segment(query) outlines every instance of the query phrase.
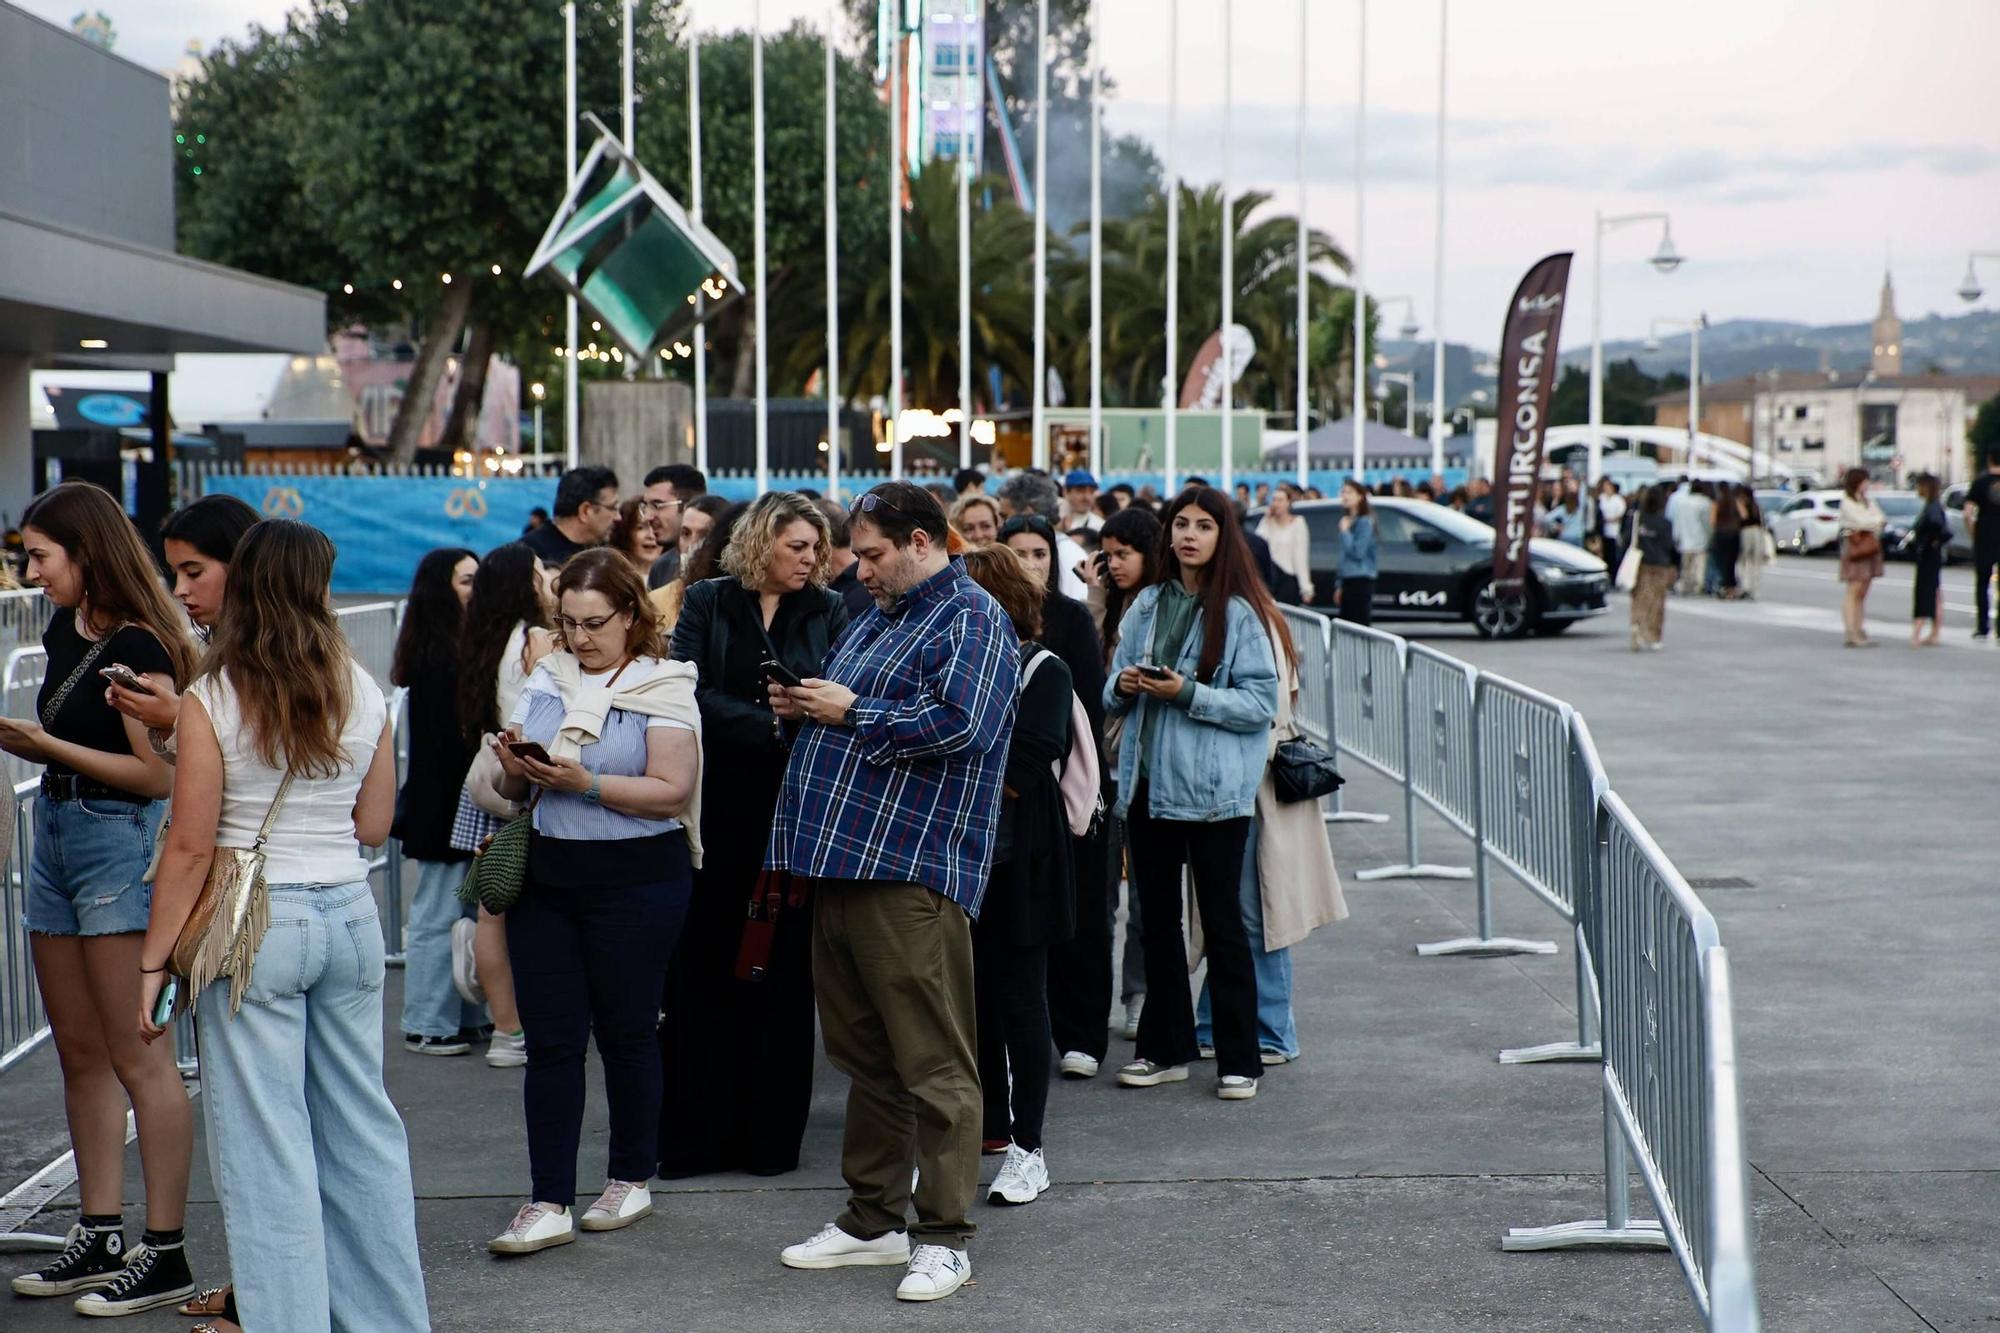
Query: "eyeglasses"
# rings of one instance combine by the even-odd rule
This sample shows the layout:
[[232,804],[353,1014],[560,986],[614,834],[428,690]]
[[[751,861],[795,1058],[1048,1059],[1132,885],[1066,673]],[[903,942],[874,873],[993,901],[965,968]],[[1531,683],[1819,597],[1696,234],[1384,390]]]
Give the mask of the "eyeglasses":
[[678,499],[670,500],[647,499],[643,502],[643,506],[649,513],[661,514],[682,508],[686,502]]
[[593,636],[604,629],[607,624],[620,617],[617,613],[581,620],[559,615],[554,618],[554,623],[566,636],[581,633],[587,636]]
[[861,496],[852,507],[851,513],[869,514],[879,507],[891,509],[907,518],[912,517],[906,510],[878,492],[871,491]]

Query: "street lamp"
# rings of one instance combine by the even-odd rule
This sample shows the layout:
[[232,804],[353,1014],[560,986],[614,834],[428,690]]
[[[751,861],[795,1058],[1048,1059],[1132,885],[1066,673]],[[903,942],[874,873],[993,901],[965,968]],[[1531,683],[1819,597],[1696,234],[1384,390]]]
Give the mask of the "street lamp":
[[[1406,390],[1406,433],[1414,437],[1414,397],[1417,378],[1413,372],[1378,372],[1378,383],[1383,386],[1393,382],[1403,385]],[[1378,389],[1378,396],[1385,401],[1387,397],[1386,386]]]
[[[1701,419],[1700,341],[1701,333],[1708,323],[1705,312],[1690,319],[1657,317],[1652,320],[1645,348],[1649,351],[1659,351],[1658,335],[1662,328],[1686,331],[1690,338],[1690,358],[1689,379],[1690,389],[1687,458],[1687,466],[1692,467],[1697,446]],[[1754,446],[1750,480],[1755,481]]]
[[1969,253],[1967,270],[1957,293],[1968,304],[1977,302],[1984,294],[1976,273],[1976,260],[1981,258],[1992,259],[2000,259],[2000,252],[1973,251]]
[[1601,475],[1603,411],[1603,350],[1601,324],[1602,304],[1602,253],[1604,237],[1607,231],[1634,224],[1657,221],[1662,225],[1660,245],[1649,262],[1661,274],[1673,273],[1684,261],[1671,238],[1670,216],[1663,211],[1607,216],[1600,211],[1594,214],[1593,253],[1593,291],[1591,333],[1590,413],[1588,447],[1587,483],[1593,487]]

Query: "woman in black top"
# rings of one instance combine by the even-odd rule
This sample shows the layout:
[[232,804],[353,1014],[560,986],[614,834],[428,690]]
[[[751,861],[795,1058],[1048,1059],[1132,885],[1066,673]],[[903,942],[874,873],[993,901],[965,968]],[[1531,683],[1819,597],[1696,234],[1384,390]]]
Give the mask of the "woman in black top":
[[1670,521],[1665,514],[1666,486],[1656,484],[1645,491],[1642,499],[1636,504],[1632,538],[1639,548],[1640,560],[1636,583],[1631,592],[1631,651],[1658,651],[1662,646],[1665,600],[1679,573],[1680,561]]
[[1742,550],[1743,518],[1730,485],[1723,482],[1711,508],[1711,533],[1709,545],[1710,567],[1719,583],[1723,600],[1735,600],[1741,596],[1737,569]]
[[[666,1179],[733,1170],[771,1176],[796,1169],[811,1097],[814,1057],[814,1000],[810,959],[811,916],[802,881],[763,873],[763,859],[789,751],[768,701],[762,662],[774,659],[799,678],[816,676],[847,623],[845,604],[825,586],[831,572],[831,541],[825,516],[809,498],[789,492],[771,492],[732,515],[722,544],[712,535],[686,567],[695,575],[716,562],[723,574],[687,585],[670,653],[696,666],[704,748],[701,833],[705,850],[680,946],[668,973],[660,1045],[664,1072],[659,1174]],[[763,922],[776,921],[764,955],[744,958],[748,908],[754,896]],[[743,979],[752,965],[762,969],[757,979]]]
[[[34,838],[25,913],[39,987],[63,1071],[64,1097],[81,1193],[82,1217],[63,1252],[42,1269],[13,1279],[15,1292],[32,1296],[75,1296],[84,1314],[117,1315],[172,1305],[195,1291],[181,1241],[192,1146],[192,1117],[170,1044],[140,1041],[141,949],[151,907],[146,879],[172,772],[148,742],[143,724],[111,708],[100,672],[117,665],[175,691],[193,674],[194,649],[149,553],[114,498],[93,484],[68,481],[34,499],[22,520],[29,575],[57,608],[43,637],[48,658],[35,721],[0,720],[0,749],[46,766],[34,811]],[[147,1203],[146,1230],[139,1244],[124,1246],[122,1214],[126,1098],[135,1112]]]
[[467,1054],[474,1031],[486,1023],[483,1008],[461,998],[453,981],[452,929],[460,917],[477,917],[456,897],[470,855],[450,845],[460,792],[476,748],[459,724],[457,701],[465,686],[459,668],[458,645],[479,562],[469,549],[447,548],[430,551],[419,562],[395,645],[391,680],[406,691],[408,766],[393,831],[404,855],[415,863],[418,877],[409,902],[405,942],[404,1000],[401,1023],[406,1051],[438,1057]]
[[1020,640],[1020,696],[1008,752],[990,877],[973,930],[975,994],[980,1075],[984,1101],[983,1149],[1006,1154],[988,1194],[990,1203],[1019,1205],[1032,1202],[1049,1184],[1042,1139],[1051,1063],[1051,1026],[1046,990],[1049,949],[1074,934],[1075,903],[1070,831],[1059,786],[1061,767],[1069,753],[1073,695],[1068,669],[1058,657],[1035,641],[1040,631],[1042,587],[1009,548],[985,546],[964,553],[966,573],[1000,603]]
[[[1909,541],[1916,563],[1914,585],[1912,647],[1935,646],[1939,643],[1941,624],[1939,593],[1944,558],[1950,539],[1950,531],[1940,496],[1939,480],[1929,473],[1915,478],[1914,486],[1923,506],[1911,531]],[[1926,620],[1929,625],[1928,635],[1923,634]]]

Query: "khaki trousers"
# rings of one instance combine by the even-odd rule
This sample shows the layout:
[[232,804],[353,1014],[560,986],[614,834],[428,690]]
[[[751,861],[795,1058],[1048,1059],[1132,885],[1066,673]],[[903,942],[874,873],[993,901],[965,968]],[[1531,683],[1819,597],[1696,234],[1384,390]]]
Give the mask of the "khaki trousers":
[[1668,594],[1675,581],[1677,572],[1673,566],[1641,564],[1631,598],[1631,632],[1633,642],[1638,645],[1657,643],[1662,637],[1665,605]]
[[[823,1038],[829,1061],[851,1079],[843,1138],[842,1171],[850,1190],[849,1204],[836,1221],[843,1231],[863,1240],[908,1228],[912,1244],[929,1243],[964,1249],[975,1228],[968,1220],[980,1168],[982,1101],[978,1071],[970,920],[963,909],[924,885],[878,881],[821,880],[814,882],[813,972]],[[917,1222],[907,1224],[913,1163],[920,1173],[915,1193]]]
[[1683,596],[1696,596],[1702,593],[1705,581],[1708,559],[1707,551],[1690,551],[1681,554],[1680,591]]

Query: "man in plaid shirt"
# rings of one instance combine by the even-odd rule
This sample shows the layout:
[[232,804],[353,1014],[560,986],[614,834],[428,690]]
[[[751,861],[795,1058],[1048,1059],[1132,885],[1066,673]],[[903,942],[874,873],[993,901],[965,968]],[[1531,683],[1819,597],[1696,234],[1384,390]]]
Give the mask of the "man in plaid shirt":
[[[982,1108],[976,1058],[971,930],[989,872],[1016,696],[1019,648],[1005,613],[947,554],[947,519],[930,493],[908,482],[889,482],[863,495],[852,511],[851,548],[876,607],[853,622],[833,650],[822,678],[769,691],[774,712],[799,724],[773,824],[767,864],[814,880],[813,971],[823,1037],[829,1060],[851,1078],[841,1165],[852,1195],[840,1218],[781,1256],[789,1267],[909,1264],[897,1296],[928,1301],[949,1295],[968,1277],[969,1206],[977,1188]],[[914,1158],[917,1222],[905,1231]]]

